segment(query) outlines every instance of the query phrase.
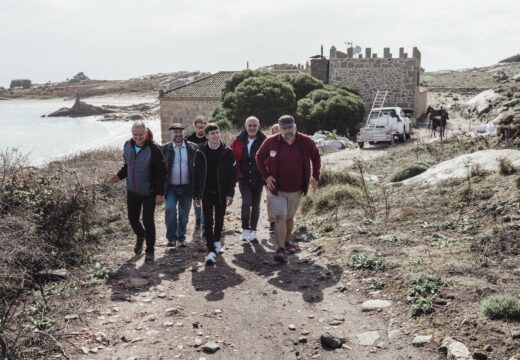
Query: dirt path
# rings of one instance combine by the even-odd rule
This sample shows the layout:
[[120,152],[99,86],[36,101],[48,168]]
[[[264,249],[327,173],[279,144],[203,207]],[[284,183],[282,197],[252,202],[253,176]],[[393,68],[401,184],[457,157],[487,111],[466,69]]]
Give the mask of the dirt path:
[[[260,245],[243,245],[240,239],[239,206],[241,202],[239,192],[226,217],[225,252],[214,267],[207,267],[202,264],[206,249],[199,234],[194,234],[186,247],[172,251],[164,246],[164,232],[163,211],[157,212],[158,246],[155,265],[145,265],[142,257],[132,257],[132,244],[128,244],[112,255],[115,261],[110,278],[85,299],[90,306],[80,315],[81,323],[71,329],[87,335],[66,342],[66,350],[73,359],[295,359],[437,359],[439,355],[423,348],[415,348],[411,343],[414,336],[401,326],[400,319],[408,315],[395,313],[392,306],[379,311],[363,312],[361,305],[367,299],[360,290],[360,284],[344,269],[326,262],[312,243],[301,243],[302,252],[290,257],[289,264],[279,265],[272,261],[273,246],[266,227],[265,210],[261,214]],[[320,337],[327,332],[346,339],[344,347],[333,351],[324,349],[320,343]],[[214,342],[221,348],[212,355],[201,350],[207,342]],[[373,299],[385,299],[385,294],[376,292]],[[193,230],[193,214],[188,227]]]

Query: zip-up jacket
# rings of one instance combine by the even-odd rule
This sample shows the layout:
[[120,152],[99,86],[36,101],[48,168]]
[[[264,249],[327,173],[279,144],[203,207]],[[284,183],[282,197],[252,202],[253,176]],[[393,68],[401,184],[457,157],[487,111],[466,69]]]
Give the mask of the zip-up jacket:
[[[217,166],[218,195],[221,201],[225,203],[226,197],[233,197],[235,189],[236,165],[233,151],[222,142],[220,146],[224,146],[219,158]],[[193,197],[195,200],[202,199],[204,196],[207,168],[207,163],[206,161],[208,152],[211,151],[207,142],[200,145],[195,154],[194,185]]]
[[[284,141],[280,133],[267,138],[263,143],[256,155],[256,162],[259,170],[264,180],[271,176],[279,183],[278,171],[280,167],[284,166],[284,161],[291,161],[279,156],[279,146],[281,141]],[[302,190],[305,196],[309,188],[311,172],[313,177],[318,180],[320,175],[321,162],[319,152],[313,140],[309,137],[301,133],[297,132],[294,144],[298,147],[303,157],[304,171],[303,188]],[[276,194],[276,188],[274,193]]]
[[251,147],[250,153],[248,156],[247,151],[248,135],[246,130],[243,130],[234,140],[231,145],[231,149],[233,150],[237,166],[237,180],[243,177],[251,182],[261,182],[263,180],[256,164],[256,153],[266,137],[261,131],[258,131],[257,136]]
[[127,190],[141,196],[146,196],[151,194],[160,195],[164,195],[164,186],[166,175],[166,169],[163,156],[160,147],[151,140],[145,141],[144,145],[137,154],[134,149],[135,143],[132,139],[125,143],[123,153],[125,162],[123,166],[116,175],[121,180],[126,178],[126,182]]
[[[174,163],[175,153],[172,142],[171,142],[160,147],[165,160],[166,167],[166,171],[165,194],[171,182],[171,171]],[[197,149],[197,145],[189,141],[183,140],[186,146],[188,157],[188,167],[189,185],[192,189],[194,180],[193,177],[194,168],[195,154]]]

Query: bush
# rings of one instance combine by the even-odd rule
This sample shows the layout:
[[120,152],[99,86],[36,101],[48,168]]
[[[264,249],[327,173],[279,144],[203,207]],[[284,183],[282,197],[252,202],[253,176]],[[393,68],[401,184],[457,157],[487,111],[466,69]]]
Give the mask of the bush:
[[413,165],[402,168],[395,171],[389,178],[389,182],[398,182],[411,178],[420,174],[424,172],[429,168],[425,167],[427,166],[415,164],[417,165]]
[[315,90],[324,88],[324,84],[319,80],[307,74],[293,74],[289,75],[284,75],[283,80],[289,83],[293,86],[294,92],[296,96],[296,101],[306,97],[309,93]]
[[326,169],[320,173],[319,186],[322,187],[330,185],[342,184],[346,184],[358,187],[360,186],[360,182],[359,178],[354,175],[346,170],[334,171]]
[[511,175],[516,173],[516,170],[513,165],[509,158],[505,157],[502,157],[498,159],[499,171],[500,175],[506,176]]
[[505,294],[499,294],[487,298],[482,302],[481,307],[483,314],[488,318],[494,320],[509,320],[520,321],[520,299],[511,295]]
[[424,297],[437,294],[442,288],[454,285],[453,281],[447,280],[439,276],[435,275],[426,275],[422,274],[417,276],[412,279],[411,284],[409,291],[409,296],[414,297],[412,298]]
[[302,212],[306,213],[313,211],[318,214],[320,214],[336,210],[340,207],[348,205],[356,202],[360,195],[359,190],[349,185],[332,185],[319,190],[307,196],[302,203]]
[[383,260],[379,258],[379,256],[375,254],[365,254],[361,253],[352,255],[349,260],[348,264],[351,268],[358,269],[379,270],[383,270],[384,268]]
[[434,309],[433,306],[432,300],[428,298],[420,297],[416,299],[415,298],[412,308],[412,316],[416,317],[424,314],[428,314],[432,313]]

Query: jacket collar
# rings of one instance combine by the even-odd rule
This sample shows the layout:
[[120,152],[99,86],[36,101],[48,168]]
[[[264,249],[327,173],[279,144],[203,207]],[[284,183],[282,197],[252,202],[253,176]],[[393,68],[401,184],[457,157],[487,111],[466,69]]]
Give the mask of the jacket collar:
[[[247,130],[243,129],[240,133],[236,138],[236,140],[245,142],[246,144],[247,142],[248,137],[247,133]],[[264,142],[262,141],[265,140],[266,136],[260,129],[257,134],[257,138],[260,142]]]

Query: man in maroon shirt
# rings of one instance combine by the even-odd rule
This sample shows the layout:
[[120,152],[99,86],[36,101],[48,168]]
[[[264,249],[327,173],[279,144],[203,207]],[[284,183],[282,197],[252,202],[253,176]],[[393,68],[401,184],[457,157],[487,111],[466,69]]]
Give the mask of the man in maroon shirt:
[[266,139],[256,154],[256,162],[260,172],[268,188],[267,195],[272,205],[272,209],[275,216],[275,231],[277,239],[278,248],[274,256],[275,261],[283,262],[287,261],[287,253],[291,254],[297,251],[295,247],[289,240],[294,226],[294,216],[301,200],[302,196],[306,195],[309,185],[317,187],[321,165],[319,152],[313,140],[307,136],[297,132],[293,116],[285,115],[278,119],[280,133]]

